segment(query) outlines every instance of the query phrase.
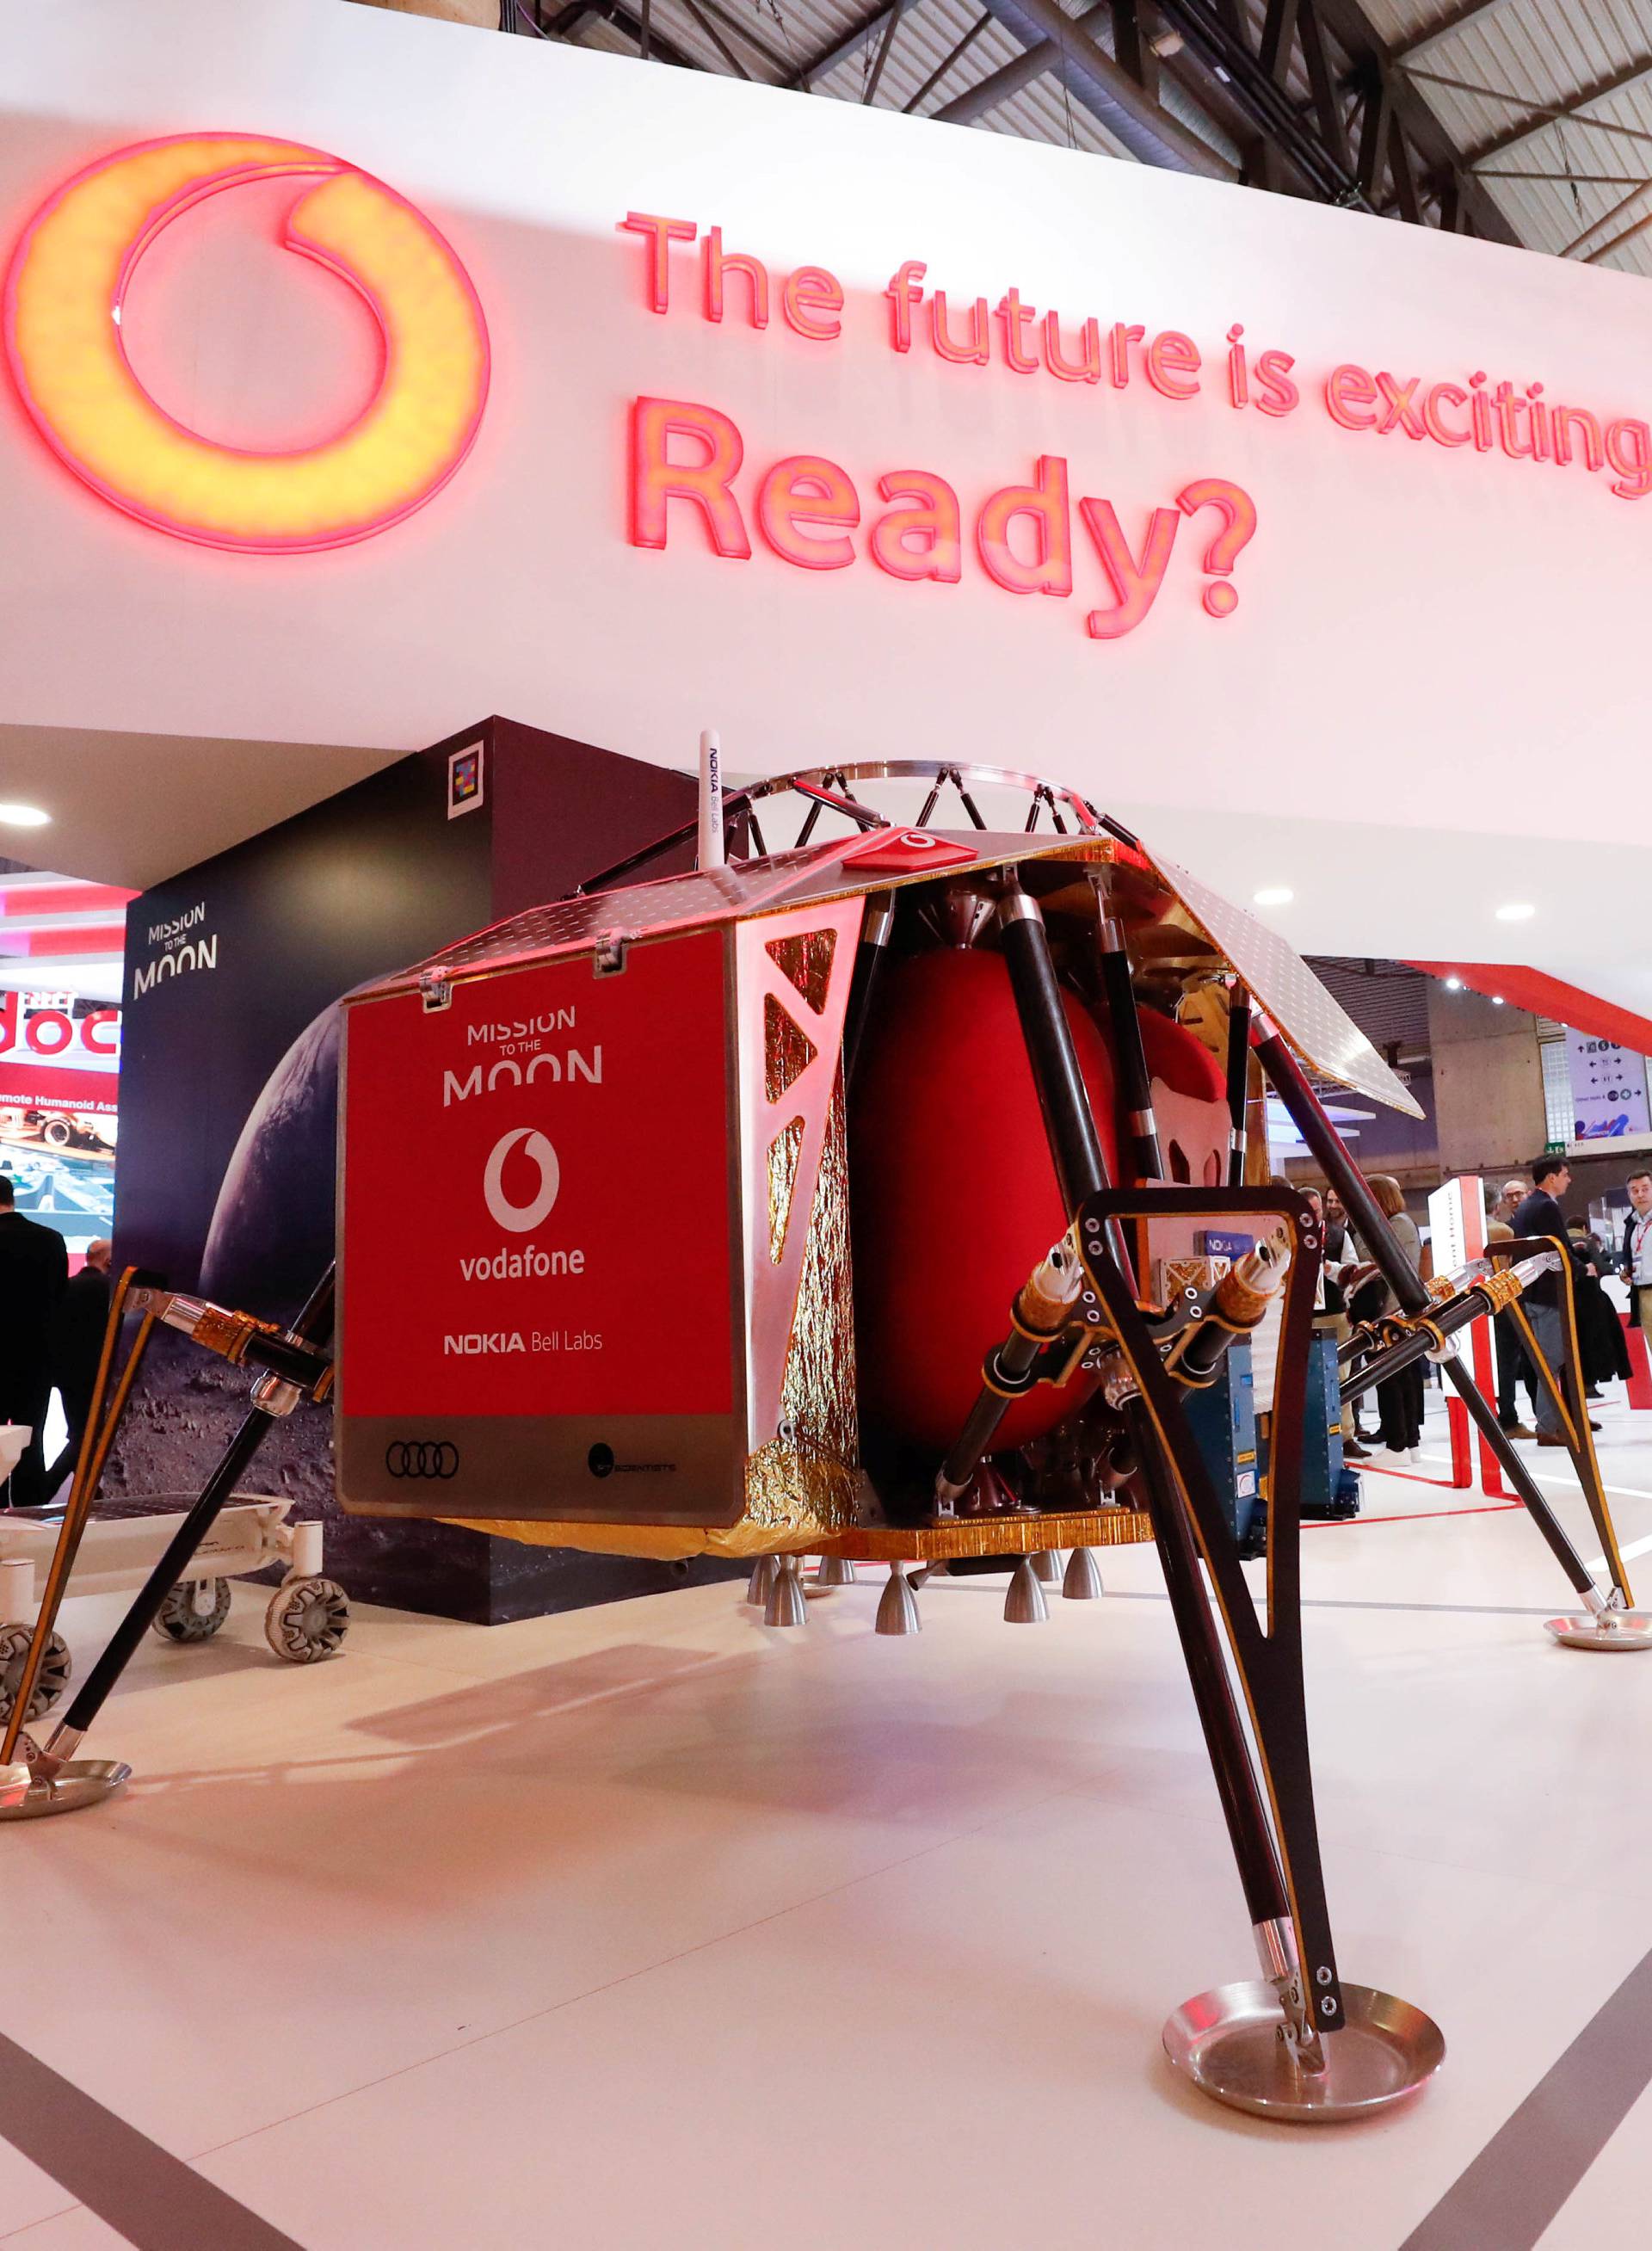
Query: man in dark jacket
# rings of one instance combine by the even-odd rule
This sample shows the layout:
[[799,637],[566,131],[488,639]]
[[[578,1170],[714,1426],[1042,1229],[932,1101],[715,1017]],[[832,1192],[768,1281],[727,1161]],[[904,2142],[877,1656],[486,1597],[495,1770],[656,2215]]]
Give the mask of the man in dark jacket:
[[107,1321],[110,1297],[109,1268],[112,1245],[106,1240],[94,1238],[87,1243],[82,1269],[70,1279],[54,1312],[50,1338],[52,1376],[62,1403],[67,1427],[66,1444],[45,1474],[45,1492],[49,1498],[76,1465],[88,1416]]
[[32,1436],[11,1477],[6,1499],[12,1506],[38,1506],[44,1500],[43,1431],[52,1387],[48,1342],[51,1317],[67,1281],[67,1253],[63,1236],[15,1211],[13,1181],[0,1174],[0,1420],[31,1426]]
[[[1532,1166],[1533,1190],[1522,1202],[1512,1222],[1517,1237],[1555,1237],[1579,1271],[1586,1272],[1589,1262],[1572,1243],[1558,1199],[1572,1182],[1571,1168],[1564,1157],[1545,1156]],[[1543,1355],[1559,1383],[1568,1354],[1559,1273],[1543,1274],[1525,1292],[1522,1302]],[[1536,1416],[1538,1446],[1564,1446],[1559,1414],[1539,1376],[1536,1387]]]

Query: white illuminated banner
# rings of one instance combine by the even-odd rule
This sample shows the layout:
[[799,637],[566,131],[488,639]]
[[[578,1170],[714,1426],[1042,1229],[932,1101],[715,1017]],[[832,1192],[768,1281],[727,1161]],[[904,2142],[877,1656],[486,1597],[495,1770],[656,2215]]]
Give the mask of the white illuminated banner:
[[1481,1256],[1484,1248],[1483,1199],[1482,1183],[1477,1176],[1449,1180],[1428,1195],[1427,1204],[1434,1273],[1438,1277],[1460,1272],[1472,1258]]
[[[1652,554],[1652,291],[1625,275],[1179,175],[812,96],[323,0],[10,0],[0,16],[0,255],[18,256],[52,197],[84,172],[94,218],[161,138],[258,135],[325,156],[295,178],[266,150],[255,184],[178,204],[121,287],[120,352],[106,335],[116,239],[38,231],[38,287],[0,429],[0,722],[393,748],[425,744],[497,710],[660,764],[691,760],[698,715],[715,711],[729,761],[745,771],[919,753],[1037,769],[1116,799],[1370,821],[1481,828],[1489,773],[1527,744],[1556,772],[1587,765],[1566,833],[1612,841],[1642,786],[1645,592]],[[376,433],[446,432],[404,465],[376,452],[355,543],[290,551],[303,501],[278,457],[347,437],[370,399]],[[432,230],[457,395],[382,348],[372,319],[430,315],[409,284]],[[467,454],[477,365],[465,322],[469,286],[486,322],[492,378]],[[1508,791],[1499,820],[1547,835],[1552,817],[1536,791]],[[295,257],[280,238],[299,198],[322,253]],[[162,494],[171,453],[223,494]],[[88,400],[63,357],[94,349],[102,389]]]
[[1573,1142],[1579,1144],[1645,1135],[1652,1129],[1652,1113],[1649,1110],[1646,1059],[1635,1052],[1567,1029],[1566,1045],[1573,1114]]

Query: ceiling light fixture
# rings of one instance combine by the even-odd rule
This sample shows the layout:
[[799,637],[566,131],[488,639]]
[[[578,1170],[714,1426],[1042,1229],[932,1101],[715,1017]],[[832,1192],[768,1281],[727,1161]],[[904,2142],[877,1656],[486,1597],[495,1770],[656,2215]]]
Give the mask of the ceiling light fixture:
[[1531,918],[1537,911],[1531,904],[1517,902],[1502,904],[1495,910],[1495,918],[1500,921],[1509,923],[1520,922]]
[[1463,980],[1455,975],[1450,975],[1444,980],[1447,989],[1455,992],[1463,989]]
[[1254,895],[1254,904],[1262,907],[1279,906],[1289,904],[1294,899],[1294,892],[1289,888],[1282,886],[1271,886],[1259,890]]
[[0,824],[27,828],[36,828],[48,825],[51,820],[50,814],[36,807],[17,803],[0,803]]
[[1495,994],[1490,996],[1492,1005],[1500,1007],[1505,1004],[1503,996]]

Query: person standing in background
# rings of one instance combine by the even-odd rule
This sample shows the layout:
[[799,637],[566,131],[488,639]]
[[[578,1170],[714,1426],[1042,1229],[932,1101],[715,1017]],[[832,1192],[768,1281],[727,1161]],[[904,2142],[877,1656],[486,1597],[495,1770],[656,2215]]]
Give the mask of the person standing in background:
[[[1382,1443],[1393,1454],[1412,1463],[1419,1461],[1426,1380],[1421,1362],[1402,1369],[1376,1388]],[[1419,1229],[1405,1209],[1403,1192],[1393,1176],[1372,1175],[1367,1182],[1405,1256],[1414,1271],[1420,1271],[1422,1246]],[[1381,1311],[1389,1311],[1397,1301],[1386,1285]],[[1361,1245],[1368,1257],[1371,1246]]]
[[61,1400],[67,1426],[66,1444],[45,1472],[44,1492],[49,1499],[76,1465],[88,1416],[108,1317],[111,1244],[105,1239],[94,1238],[87,1243],[83,1268],[70,1279],[54,1311],[50,1337],[52,1377]]
[[67,1250],[62,1236],[15,1211],[15,1185],[10,1176],[0,1174],[0,1420],[31,1426],[31,1437],[10,1478],[9,1499],[12,1506],[38,1506],[45,1500],[43,1436],[52,1386],[49,1354],[49,1323],[67,1281]]
[[[1346,1209],[1337,1189],[1328,1187],[1324,1193],[1324,1257],[1328,1268],[1352,1267],[1358,1260],[1358,1250],[1351,1231]],[[1379,1277],[1374,1285],[1365,1286],[1357,1294],[1345,1281],[1339,1281],[1348,1331],[1370,1316],[1382,1297]],[[1356,1458],[1364,1458],[1376,1435],[1365,1430],[1359,1416],[1359,1408],[1369,1393],[1348,1402],[1342,1427],[1345,1435],[1351,1434]],[[1345,1334],[1339,1333],[1338,1343],[1345,1341]]]
[[1621,1323],[1600,1278],[1604,1248],[1582,1219],[1568,1222],[1568,1236],[1576,1252],[1588,1263],[1573,1278],[1580,1361],[1586,1382],[1585,1398],[1600,1399],[1600,1384],[1629,1377],[1632,1373]]
[[[1513,1223],[1517,1237],[1553,1237],[1562,1247],[1562,1256],[1572,1257],[1575,1271],[1587,1265],[1573,1249],[1559,1200],[1573,1179],[1570,1166],[1564,1158],[1545,1155],[1532,1165],[1533,1190],[1522,1202]],[[1524,1292],[1523,1304],[1539,1348],[1559,1383],[1569,1356],[1559,1273],[1548,1272],[1539,1277]],[[1536,1416],[1538,1447],[1565,1445],[1559,1411],[1534,1367]]]
[[1512,1233],[1514,1218],[1527,1192],[1524,1181],[1518,1179],[1510,1179],[1503,1184],[1499,1196],[1490,1208],[1490,1219],[1502,1222]]
[[[1351,1334],[1346,1298],[1331,1269],[1345,1243],[1345,1221],[1339,1230],[1336,1253],[1332,1251],[1328,1203],[1336,1192],[1309,1187],[1304,1189],[1320,1222],[1323,1256],[1316,1303],[1316,1323],[1330,1330],[1340,1352]],[[1344,1458],[1356,1461],[1368,1458],[1368,1450],[1361,1442],[1355,1417],[1353,1399],[1341,1403],[1340,1427]]]
[[1621,1249],[1621,1271],[1629,1292],[1629,1316],[1632,1323],[1640,1325],[1652,1350],[1652,1171],[1643,1170],[1632,1174],[1627,1184],[1631,1208],[1625,1219]]
[[1323,1208],[1324,1224],[1324,1257],[1328,1264],[1341,1264],[1351,1259],[1354,1254],[1348,1245],[1348,1222],[1346,1211],[1337,1190],[1328,1187],[1323,1195]]

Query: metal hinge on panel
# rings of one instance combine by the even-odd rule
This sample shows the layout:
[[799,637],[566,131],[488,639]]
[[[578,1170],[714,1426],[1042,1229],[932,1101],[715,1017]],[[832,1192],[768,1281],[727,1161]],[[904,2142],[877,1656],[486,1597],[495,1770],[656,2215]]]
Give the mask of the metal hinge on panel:
[[626,967],[627,945],[639,934],[633,929],[620,929],[607,932],[598,939],[592,951],[592,971],[595,977],[601,978],[623,973]]

